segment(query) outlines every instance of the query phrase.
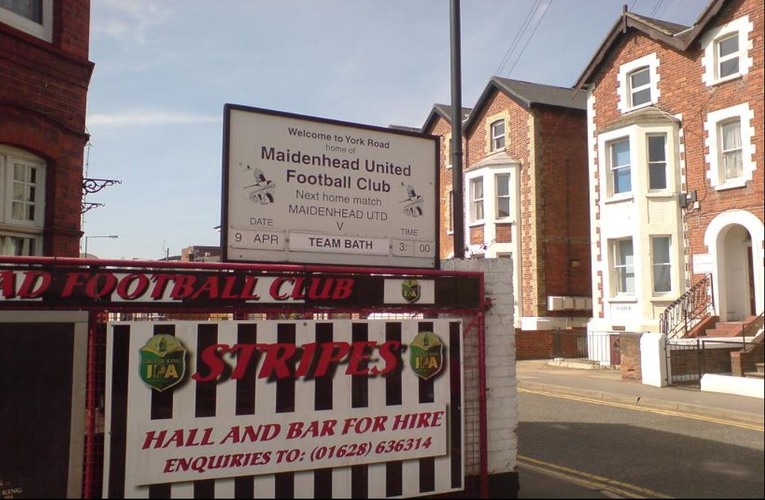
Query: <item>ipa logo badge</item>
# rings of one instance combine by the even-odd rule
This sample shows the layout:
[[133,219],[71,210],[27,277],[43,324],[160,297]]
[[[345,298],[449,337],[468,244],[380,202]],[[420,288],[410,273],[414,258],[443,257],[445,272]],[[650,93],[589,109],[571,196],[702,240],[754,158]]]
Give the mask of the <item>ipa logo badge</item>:
[[413,303],[420,299],[421,289],[419,282],[415,279],[407,279],[402,282],[402,297],[409,303]]
[[415,373],[424,380],[428,380],[438,374],[443,367],[444,362],[443,353],[444,346],[439,337],[432,332],[428,331],[424,331],[417,334],[409,346],[410,354],[410,366]]
[[186,350],[177,338],[171,335],[160,334],[152,337],[147,342],[140,350],[140,375],[143,382],[153,389],[161,392],[180,383],[185,374],[185,358]]

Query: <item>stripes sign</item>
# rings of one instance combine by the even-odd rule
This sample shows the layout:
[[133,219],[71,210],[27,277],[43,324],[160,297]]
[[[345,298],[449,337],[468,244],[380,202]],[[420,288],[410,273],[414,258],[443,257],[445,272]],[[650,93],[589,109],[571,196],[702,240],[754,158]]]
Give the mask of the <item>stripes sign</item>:
[[[327,321],[111,322],[107,339],[107,399],[104,492],[109,498],[132,497],[344,498],[407,497],[461,490],[464,486],[461,322],[455,320],[431,319],[398,321],[331,320]],[[186,349],[186,354],[157,357],[160,350],[169,353],[175,344]],[[154,385],[158,373],[181,382]],[[164,347],[152,350],[161,340]]]

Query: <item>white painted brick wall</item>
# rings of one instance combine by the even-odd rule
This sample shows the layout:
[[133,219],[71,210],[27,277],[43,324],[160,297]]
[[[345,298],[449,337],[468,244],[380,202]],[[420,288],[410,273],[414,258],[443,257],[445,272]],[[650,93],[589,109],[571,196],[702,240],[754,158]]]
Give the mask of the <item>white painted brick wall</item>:
[[[487,417],[488,441],[488,473],[493,474],[516,471],[517,461],[518,397],[517,392],[515,342],[513,318],[512,259],[479,259],[457,260],[441,260],[441,266],[443,270],[483,272],[486,296],[493,299],[495,305],[486,313],[485,320],[486,333],[485,342],[486,349]],[[477,422],[467,422],[467,418],[478,417],[477,410],[474,414],[466,411],[465,436],[466,442],[478,442],[478,436],[471,434],[479,432]],[[470,380],[467,372],[465,380],[466,393],[466,407],[477,403],[477,394],[471,394],[470,387],[477,387],[477,381]],[[467,473],[478,473],[478,464],[466,463]],[[467,328],[469,320],[466,320],[462,328]],[[468,342],[465,349],[469,349]]]

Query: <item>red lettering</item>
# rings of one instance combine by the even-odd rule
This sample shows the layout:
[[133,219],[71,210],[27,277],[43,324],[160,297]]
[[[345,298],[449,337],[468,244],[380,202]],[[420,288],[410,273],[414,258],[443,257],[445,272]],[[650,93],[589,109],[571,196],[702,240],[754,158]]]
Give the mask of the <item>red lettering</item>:
[[346,371],[346,375],[369,375],[368,363],[371,359],[371,355],[367,352],[370,348],[372,349],[378,344],[373,341],[362,341],[360,342],[353,342],[353,346]]
[[155,286],[150,297],[154,300],[158,300],[163,298],[167,285],[171,277],[171,275],[161,274],[159,275],[154,275],[152,279],[156,282]]
[[[380,357],[385,361],[385,365],[383,369],[380,373],[381,375],[385,375],[396,369],[400,359],[400,355],[393,351],[398,351],[401,347],[401,342],[397,341],[389,341],[382,344],[379,348]],[[373,368],[372,370],[373,374],[377,368]]]
[[258,348],[265,351],[265,358],[257,378],[271,378],[274,373],[277,379],[281,379],[286,378],[290,375],[290,371],[287,362],[295,353],[297,349],[294,344],[286,343],[280,343],[276,344],[257,344]]
[[293,280],[294,284],[291,296],[292,300],[304,300],[306,296],[304,292],[305,286],[305,278],[301,277],[298,277]]
[[110,295],[115,288],[117,283],[116,277],[111,273],[99,273],[89,279],[86,285],[85,290],[87,296],[93,299],[98,299]]
[[280,277],[275,279],[271,285],[269,293],[272,298],[276,300],[287,300],[289,297],[289,295],[281,292],[281,287],[285,282],[294,283],[294,278],[286,278]]
[[300,360],[295,373],[295,378],[298,378],[306,376],[312,364],[317,348],[317,343],[309,343],[301,346],[301,350],[302,352]]
[[[325,280],[315,279],[311,280],[307,295],[309,299],[327,299],[329,298],[334,279],[330,278]],[[319,290],[321,286],[321,292]]]
[[167,431],[163,430],[158,433],[155,437],[155,431],[151,431],[147,432],[144,443],[141,449],[146,449],[152,446],[152,443],[155,449],[162,448],[162,444],[166,436]]
[[229,351],[229,346],[226,344],[212,344],[204,349],[200,356],[200,362],[209,369],[208,375],[201,375],[198,368],[197,372],[191,377],[198,382],[206,382],[217,379],[222,374],[226,364],[219,356],[219,355]]
[[39,297],[46,292],[52,281],[51,273],[43,271],[26,271],[24,280],[18,292],[20,298],[35,298]]
[[71,297],[74,291],[75,286],[84,286],[84,280],[89,274],[82,272],[74,272],[68,274],[63,288],[61,292],[61,297],[66,298]]
[[163,473],[169,473],[173,472],[177,469],[177,465],[178,459],[167,459],[166,462],[165,466],[163,469]]
[[314,377],[320,377],[326,374],[330,364],[339,362],[347,356],[350,350],[350,345],[345,342],[330,342],[321,344],[321,354],[314,373]]
[[258,278],[251,276],[245,276],[245,281],[242,293],[240,298],[247,300],[260,300],[260,297],[256,294],[254,292],[257,284]]
[[[147,291],[150,281],[144,274],[129,274],[121,279],[117,287],[117,295],[124,300],[132,300],[140,297]],[[130,290],[131,286],[134,282],[138,282],[132,292]]]
[[178,300],[188,298],[194,291],[193,286],[197,280],[196,276],[182,275],[174,275],[175,282],[170,295],[172,299]]
[[192,296],[191,299],[198,299],[202,294],[206,293],[208,294],[207,299],[217,299],[219,295],[218,278],[217,276],[208,276],[203,284],[197,290]]
[[336,278],[336,284],[332,299],[336,300],[340,300],[345,299],[351,296],[354,283],[354,280],[351,278]]
[[235,299],[240,298],[236,294],[232,293],[237,280],[236,276],[227,276],[223,278],[224,282],[223,289],[220,296],[221,299]]
[[15,273],[12,271],[4,271],[0,273],[0,291],[4,297],[8,298],[12,298],[16,296],[15,283]]
[[237,380],[243,378],[250,363],[250,361],[257,346],[256,344],[236,344],[231,348],[231,352],[238,352],[236,365],[232,373],[231,378],[233,380]]

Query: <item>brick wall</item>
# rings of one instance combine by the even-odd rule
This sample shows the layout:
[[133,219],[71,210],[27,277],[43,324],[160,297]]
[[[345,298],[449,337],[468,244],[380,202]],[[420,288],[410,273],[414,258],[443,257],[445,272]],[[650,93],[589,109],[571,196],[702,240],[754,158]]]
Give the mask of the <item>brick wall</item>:
[[[598,133],[622,118],[618,103],[617,81],[620,66],[635,59],[655,53],[659,60],[658,73],[659,107],[669,115],[682,115],[681,159],[685,161],[685,183],[679,189],[686,192],[697,191],[700,209],[686,211],[685,237],[690,245],[685,254],[688,260],[687,277],[691,284],[702,276],[691,276],[691,260],[693,254],[705,254],[710,251],[704,240],[708,224],[717,215],[727,210],[745,210],[755,215],[761,222],[765,221],[765,207],[763,203],[765,186],[764,167],[763,117],[764,107],[763,90],[765,79],[763,75],[764,52],[763,15],[765,8],[761,0],[733,0],[725,3],[719,14],[708,27],[714,28],[746,15],[755,26],[749,37],[752,47],[748,52],[754,63],[748,74],[729,82],[706,87],[702,79],[703,69],[701,44],[697,41],[687,51],[681,52],[635,31],[629,31],[605,58],[592,86],[595,106],[593,118],[594,134]],[[717,191],[707,177],[710,166],[707,160],[709,133],[704,126],[709,113],[745,102],[749,103],[755,115],[751,126],[756,129],[753,140],[754,160],[756,164],[752,181],[739,188]],[[599,290],[596,301],[602,304],[603,298]],[[594,181],[600,176],[596,169]]]
[[620,368],[622,378],[632,380],[642,381],[641,355],[640,344],[640,338],[642,334],[636,333],[622,333],[619,338],[620,342],[620,360],[621,364]]
[[586,342],[586,328],[573,328],[565,330],[540,330],[526,331],[519,329],[515,330],[516,356],[517,360],[543,359],[549,359],[560,357],[574,359],[587,357]]
[[[506,118],[506,153],[521,164],[520,175],[520,197],[521,257],[520,264],[522,296],[520,302],[521,316],[542,316],[568,313],[548,313],[547,308],[548,295],[591,296],[588,178],[588,158],[586,144],[586,113],[582,110],[542,106],[529,109],[521,105],[504,93],[495,91],[475,116],[471,117],[472,127],[466,131],[466,166],[474,165],[486,157],[489,150],[487,129],[490,122],[500,115]],[[483,228],[475,227],[470,229],[469,243],[482,243]],[[498,228],[497,241],[510,241],[509,233]],[[571,267],[571,260],[579,260],[579,267]]]
[[33,153],[46,161],[46,204],[43,255],[68,256],[79,256],[80,224],[82,193],[83,151],[88,139],[85,129],[86,100],[93,64],[88,61],[90,10],[90,0],[71,0],[54,4],[53,42],[49,43],[0,23],[0,74],[3,80],[0,91],[0,143],[16,147]]
[[446,120],[439,116],[429,129],[424,132],[438,136],[440,149],[439,158],[439,193],[441,210],[439,215],[440,231],[439,236],[440,240],[439,251],[440,259],[446,259],[454,256],[453,233],[449,231],[450,223],[448,210],[445,209],[450,200],[449,193],[452,189],[453,183],[453,170],[447,167],[451,165],[452,161],[450,152],[451,148],[450,144],[451,138],[451,124]]

